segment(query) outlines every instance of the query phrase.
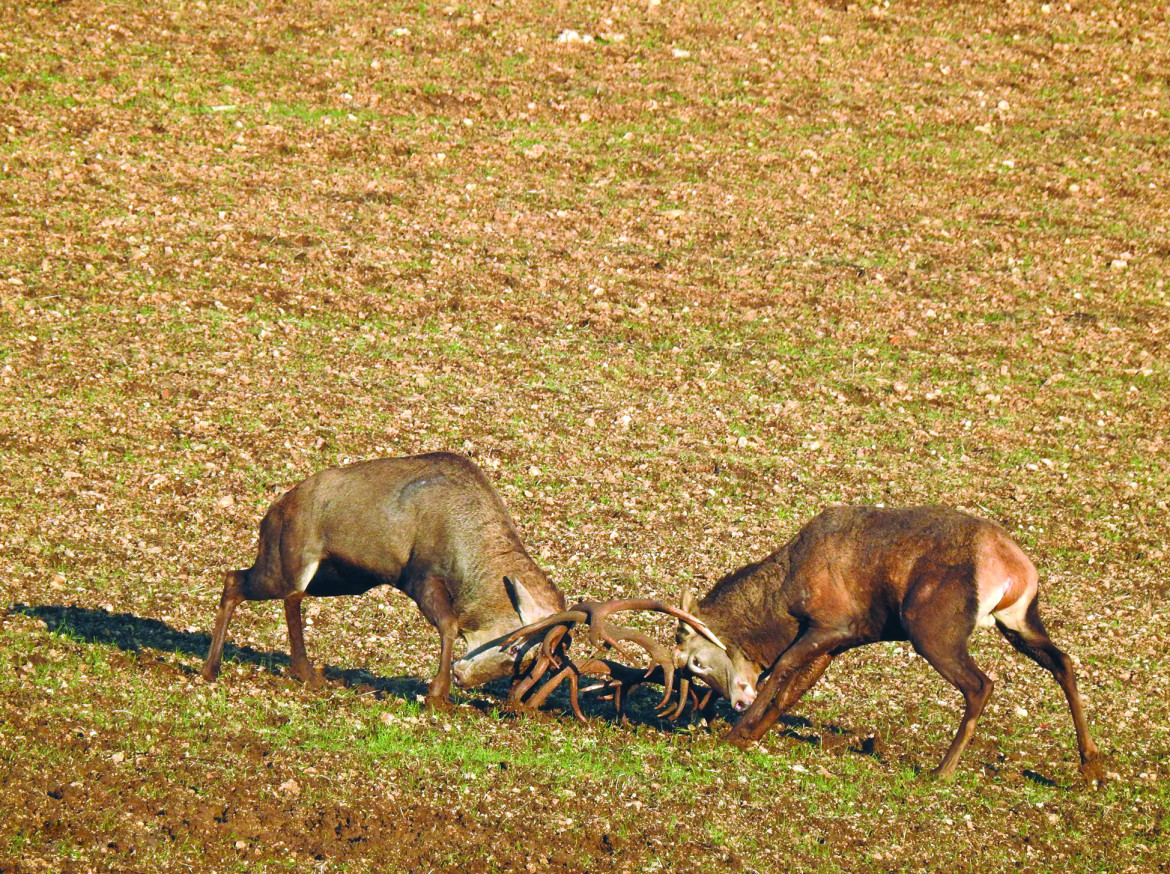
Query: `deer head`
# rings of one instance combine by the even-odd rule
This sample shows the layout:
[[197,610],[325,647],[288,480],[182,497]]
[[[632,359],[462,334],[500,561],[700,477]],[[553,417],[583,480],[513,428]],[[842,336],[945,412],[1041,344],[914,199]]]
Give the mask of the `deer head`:
[[[689,624],[679,621],[673,653],[675,668],[683,673],[700,679],[728,700],[733,709],[740,712],[748,708],[755,699],[760,668],[752,662],[735,646],[721,648],[699,634]],[[683,594],[679,607],[684,611],[702,617],[699,606],[689,591]]]

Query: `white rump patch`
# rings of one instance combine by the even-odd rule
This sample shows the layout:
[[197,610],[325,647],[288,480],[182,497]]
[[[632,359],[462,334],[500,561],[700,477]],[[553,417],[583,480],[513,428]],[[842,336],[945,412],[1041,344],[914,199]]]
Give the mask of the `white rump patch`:
[[993,587],[981,593],[982,597],[980,599],[975,623],[977,627],[991,627],[995,625],[994,611],[1011,587],[1012,582],[1011,578],[1005,578],[1001,584]]

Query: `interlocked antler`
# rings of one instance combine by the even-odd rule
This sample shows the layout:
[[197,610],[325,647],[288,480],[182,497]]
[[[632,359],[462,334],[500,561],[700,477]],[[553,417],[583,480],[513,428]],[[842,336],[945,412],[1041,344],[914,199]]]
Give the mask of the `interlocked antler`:
[[[570,703],[578,719],[585,721],[578,702],[579,678],[582,674],[610,677],[605,684],[613,687],[615,706],[620,714],[623,692],[648,680],[651,675],[660,671],[665,689],[659,709],[667,707],[673,691],[674,662],[669,649],[640,631],[610,625],[606,620],[611,614],[622,611],[649,610],[673,616],[689,624],[699,633],[720,647],[726,648],[703,622],[685,611],[653,599],[624,599],[604,602],[581,602],[565,611],[519,629],[506,638],[505,644],[526,639],[536,646],[536,639],[542,635],[539,652],[527,671],[519,673],[509,694],[509,703],[515,706],[521,705],[526,694],[552,669],[553,673],[525,704],[530,707],[539,707],[552,691],[567,679],[570,686]],[[612,648],[625,655],[621,643],[635,643],[650,655],[653,665],[644,671],[599,657],[600,653]],[[568,632],[582,622],[588,625],[587,639],[594,645],[594,652],[584,661],[576,663],[566,654],[571,641]],[[683,691],[674,719],[681,713],[687,699],[687,692]]]
[[[692,706],[696,714],[706,711],[715,693],[711,688],[693,681],[688,671],[684,670],[678,676],[678,698],[677,703],[664,700],[658,707],[658,716],[676,722],[685,711],[689,702]],[[666,679],[662,670],[657,664],[644,671],[635,670],[622,676],[616,674],[609,680],[587,687],[582,691],[591,691],[605,687],[611,687],[616,709],[620,712],[622,695],[630,693],[636,687],[646,684],[657,684],[666,685]],[[625,669],[628,673],[632,669]]]

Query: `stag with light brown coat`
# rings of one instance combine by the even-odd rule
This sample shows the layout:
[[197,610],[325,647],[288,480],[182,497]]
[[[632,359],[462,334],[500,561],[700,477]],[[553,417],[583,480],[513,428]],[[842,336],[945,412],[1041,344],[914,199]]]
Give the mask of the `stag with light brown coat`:
[[994,624],[1011,645],[1051,673],[1065,694],[1075,727],[1082,772],[1087,778],[1101,778],[1098,749],[1091,738],[1070,658],[1053,644],[1042,624],[1038,607],[1038,574],[1032,562],[1000,526],[954,509],[939,507],[904,508],[836,507],[821,512],[778,551],[721,579],[699,603],[684,594],[682,608],[705,622],[727,647],[722,651],[680,624],[674,658],[683,672],[700,678],[744,713],[726,737],[732,744],[747,746],[763,737],[783,714],[818,680],[835,656],[850,649],[878,641],[909,640],[917,652],[962,693],[966,704],[959,728],[934,775],[951,777],[992,691],[992,681],[973,663],[967,643],[976,626]]
[[[452,674],[460,686],[475,686],[512,673],[521,644],[502,641],[510,631],[565,609],[564,597],[526,552],[510,515],[482,471],[468,459],[448,452],[400,458],[379,459],[321,471],[291,489],[273,504],[261,522],[257,559],[250,569],[228,571],[202,677],[211,682],[219,673],[228,624],[237,606],[244,601],[283,599],[291,652],[291,674],[313,686],[323,680],[306,655],[301,610],[305,595],[332,596],[357,595],[379,585],[391,585],[408,595],[440,634],[441,651],[438,671],[428,687],[428,705],[446,707]],[[454,643],[462,635],[468,645],[468,653],[452,668]]]

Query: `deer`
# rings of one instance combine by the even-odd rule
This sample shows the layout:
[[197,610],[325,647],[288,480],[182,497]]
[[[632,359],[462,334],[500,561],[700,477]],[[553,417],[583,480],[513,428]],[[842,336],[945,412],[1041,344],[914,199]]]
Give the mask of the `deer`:
[[[426,702],[431,709],[448,709],[451,678],[461,687],[477,686],[511,674],[521,643],[502,641],[511,631],[566,609],[564,596],[527,553],[513,520],[483,471],[464,455],[440,452],[399,458],[381,458],[323,470],[291,488],[272,504],[261,521],[257,556],[251,568],[227,571],[202,678],[212,683],[219,674],[228,624],[241,602],[282,599],[290,644],[290,673],[310,687],[321,686],[324,677],[306,656],[301,609],[304,596],[355,596],[385,584],[405,592],[440,634],[439,669],[427,687]],[[467,654],[453,665],[454,644],[459,636],[467,643]]]
[[975,627],[994,625],[1011,646],[1051,673],[1063,691],[1074,723],[1082,776],[1089,780],[1102,780],[1098,748],[1091,738],[1071,659],[1053,643],[1042,624],[1038,601],[1038,573],[1033,563],[1000,525],[955,509],[937,506],[902,508],[839,506],[824,510],[801,528],[788,543],[767,557],[722,577],[701,601],[684,592],[680,607],[706,624],[724,644],[723,650],[680,623],[673,653],[680,675],[698,677],[741,714],[724,740],[743,749],[759,741],[820,677],[839,653],[874,642],[909,640],[916,652],[963,695],[965,706],[956,735],[932,775],[951,779],[993,689],[993,682],[974,663],[967,646]]

